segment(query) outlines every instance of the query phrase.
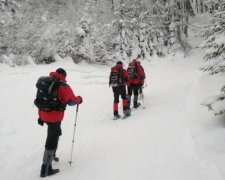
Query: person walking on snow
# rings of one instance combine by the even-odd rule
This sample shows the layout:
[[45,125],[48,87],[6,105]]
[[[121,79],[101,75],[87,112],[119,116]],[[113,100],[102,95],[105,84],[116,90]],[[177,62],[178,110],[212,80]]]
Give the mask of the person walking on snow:
[[139,89],[140,98],[144,99],[142,98],[144,98],[143,92],[143,88],[146,77],[144,69],[140,62],[141,61],[137,61],[137,62],[140,66],[141,70],[142,78],[140,78]]
[[[39,108],[38,113],[39,117],[38,120],[38,124],[42,126],[45,122],[48,126],[47,131],[47,136],[45,145],[45,149],[43,157],[43,162],[41,168],[40,177],[44,177],[49,176],[55,174],[59,172],[59,169],[53,169],[52,166],[52,162],[54,155],[55,152],[57,148],[59,137],[61,134],[61,121],[63,120],[64,114],[64,110],[56,110],[48,111],[40,110]],[[58,93],[58,97],[64,107],[67,105],[71,106],[81,104],[83,100],[80,96],[75,96],[71,88],[66,82],[66,76],[67,74],[65,70],[61,68],[60,68],[55,71],[56,72],[51,72],[49,76],[52,77],[57,78],[60,80],[60,84],[57,91]]]
[[128,106],[129,110],[130,108],[131,97],[133,93],[134,95],[133,102],[133,106],[134,108],[138,108],[140,105],[140,103],[138,103],[138,96],[140,87],[142,87],[144,82],[145,76],[143,69],[141,66],[140,61],[139,61],[135,59],[129,64],[127,71],[128,73],[128,93],[127,98]]
[[127,72],[123,67],[123,63],[120,61],[118,61],[115,66],[111,68],[111,72],[109,78],[109,84],[112,88],[113,93],[114,95],[113,112],[114,116],[114,120],[116,120],[120,118],[121,117],[118,112],[119,95],[120,97],[121,95],[123,107],[123,111],[124,115],[123,118],[129,117],[131,114],[130,115],[130,111],[128,108],[126,93],[126,85],[128,81],[128,77]]

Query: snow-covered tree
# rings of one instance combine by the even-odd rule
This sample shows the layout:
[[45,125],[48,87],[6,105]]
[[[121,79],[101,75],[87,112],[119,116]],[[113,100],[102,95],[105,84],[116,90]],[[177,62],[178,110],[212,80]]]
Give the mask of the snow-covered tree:
[[130,42],[129,29],[130,27],[129,22],[133,17],[133,13],[131,9],[132,4],[125,4],[125,0],[120,0],[120,6],[116,8],[117,19],[118,17],[116,25],[118,26],[117,43],[117,48],[116,46],[117,53],[117,57],[115,57],[119,60],[129,60],[130,51],[130,47],[129,40]]
[[49,63],[55,61],[54,56],[56,53],[62,57],[71,56],[76,63],[82,61],[104,63],[107,61],[122,60],[130,61],[132,58],[148,59],[155,54],[160,56],[177,51],[178,44],[186,51],[187,43],[185,38],[188,34],[188,18],[192,8],[190,0],[129,0],[75,0],[69,0],[65,1],[57,0],[17,0],[0,0],[0,41],[2,49],[7,49],[7,54],[22,55],[30,55],[36,63]]
[[[207,50],[205,56],[205,60],[214,59],[214,61],[224,59],[225,57],[225,20],[224,22],[225,16],[225,0],[220,0],[220,6],[218,10],[214,13],[213,18],[208,26],[205,27],[204,33],[203,35],[205,39],[202,45],[203,48]],[[218,71],[212,70],[212,73],[216,73]]]
[[206,11],[207,9],[206,3],[208,3],[206,1],[202,0],[190,0],[192,6],[195,13],[202,13]]
[[[209,25],[205,27],[204,36],[205,40],[202,45],[203,48],[206,49],[205,59],[210,60],[206,66],[201,69],[204,71],[208,71],[212,74],[223,73],[225,73],[225,20],[224,22],[225,16],[225,0],[218,0],[219,5],[218,10],[215,10],[213,17]],[[220,114],[225,112],[225,87],[224,85],[221,89],[221,94],[217,95],[215,98],[204,104],[207,106],[211,109],[215,111],[215,114]]]

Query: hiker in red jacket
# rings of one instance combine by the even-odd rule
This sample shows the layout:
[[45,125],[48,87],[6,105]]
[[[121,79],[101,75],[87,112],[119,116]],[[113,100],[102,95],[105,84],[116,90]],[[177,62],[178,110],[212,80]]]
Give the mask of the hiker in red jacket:
[[130,115],[130,111],[128,108],[126,93],[126,87],[128,80],[127,70],[123,69],[123,63],[120,61],[118,61],[115,66],[111,68],[111,71],[109,79],[109,84],[112,88],[114,96],[113,111],[114,116],[114,120],[116,120],[120,118],[121,117],[118,112],[119,95],[120,97],[121,95],[123,106],[123,111],[124,115],[123,118],[129,117]]
[[[43,163],[42,163],[40,176],[43,177],[49,176],[59,172],[59,169],[52,169],[52,161],[55,155],[55,152],[57,148],[58,144],[59,137],[61,134],[61,122],[63,119],[64,115],[64,111],[62,110],[56,110],[48,111],[40,110],[39,108],[38,113],[39,117],[38,120],[38,124],[42,126],[45,122],[47,124],[48,128],[47,132],[47,136],[45,145],[45,149],[43,159]],[[67,74],[65,70],[61,68],[60,68],[55,71],[56,72],[51,72],[49,76],[52,77],[60,79],[60,84],[58,88],[58,97],[64,107],[67,105],[74,106],[72,105],[81,104],[83,99],[79,96],[75,96],[70,86],[67,84],[65,79]],[[59,160],[55,156],[55,160]]]
[[133,106],[134,108],[138,108],[140,105],[140,103],[138,103],[138,97],[140,86],[143,86],[144,81],[145,77],[144,71],[139,61],[135,59],[129,64],[127,71],[128,71],[128,97],[127,95],[128,108],[130,108],[130,103],[132,94],[134,94],[133,102]]

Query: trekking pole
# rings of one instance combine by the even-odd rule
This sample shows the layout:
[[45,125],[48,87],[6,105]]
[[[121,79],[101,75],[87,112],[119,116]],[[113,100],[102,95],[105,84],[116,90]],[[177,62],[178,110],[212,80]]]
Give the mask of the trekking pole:
[[78,114],[78,110],[79,104],[77,104],[76,112],[75,121],[73,133],[72,145],[71,152],[70,161],[69,162],[71,167],[72,162],[73,148],[75,136],[76,128],[77,118]]

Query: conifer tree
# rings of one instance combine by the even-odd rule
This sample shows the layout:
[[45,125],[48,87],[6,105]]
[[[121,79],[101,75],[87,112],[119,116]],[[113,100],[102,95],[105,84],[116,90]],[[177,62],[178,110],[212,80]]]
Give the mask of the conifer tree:
[[62,57],[71,56],[75,62],[85,61],[102,63],[106,61],[121,60],[129,61],[134,58],[147,59],[154,55],[164,56],[168,53],[173,53],[178,50],[179,45],[185,51],[189,48],[186,39],[188,35],[188,21],[189,17],[193,11],[192,7],[194,0],[103,0],[69,0],[65,1],[57,0],[17,0],[0,0],[0,15],[2,18],[0,24],[0,46],[7,48],[11,54],[20,55],[26,54],[32,56],[36,63],[42,63],[43,59],[51,60],[56,53]]
[[[225,20],[224,22],[225,16],[225,0],[218,0],[218,10],[214,10],[213,18],[212,19],[209,25],[205,27],[204,34],[205,41],[203,42],[202,47],[207,50],[206,51],[205,58],[208,62],[206,66],[201,69],[204,71],[208,71],[212,74],[223,73],[225,73]],[[220,91],[221,93],[208,101],[207,102],[203,104],[207,106],[208,106],[210,110],[214,110],[215,114],[221,114],[225,112],[225,84],[221,89]]]

